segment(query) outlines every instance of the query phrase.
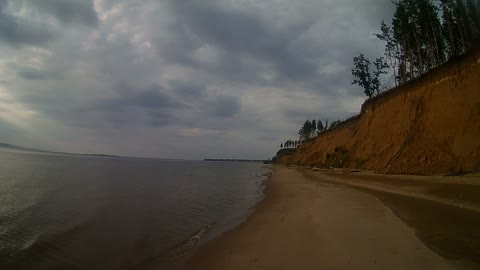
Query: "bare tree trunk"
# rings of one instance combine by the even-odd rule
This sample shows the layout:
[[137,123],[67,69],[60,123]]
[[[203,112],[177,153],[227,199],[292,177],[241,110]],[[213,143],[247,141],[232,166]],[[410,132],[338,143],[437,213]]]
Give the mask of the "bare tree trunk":
[[413,77],[413,53],[411,49],[410,44],[408,44],[408,49],[410,57],[409,61],[410,75],[410,79],[414,78]]
[[436,55],[436,59],[435,63],[436,65],[440,64],[442,57],[440,56],[440,52],[438,44],[436,35],[435,30],[433,26],[433,24],[431,24],[431,29],[433,36],[434,43]]
[[419,61],[418,65],[419,69],[419,74],[422,74],[423,72],[423,65],[421,53],[421,48],[419,39],[418,34],[418,33],[414,27],[414,31],[413,31],[416,43],[418,59]]
[[[451,15],[445,7],[445,14],[447,23],[448,33],[449,31],[450,46],[452,50],[451,54],[455,55],[457,54],[457,48],[455,40],[453,33],[452,20]],[[449,55],[451,56],[453,55]]]

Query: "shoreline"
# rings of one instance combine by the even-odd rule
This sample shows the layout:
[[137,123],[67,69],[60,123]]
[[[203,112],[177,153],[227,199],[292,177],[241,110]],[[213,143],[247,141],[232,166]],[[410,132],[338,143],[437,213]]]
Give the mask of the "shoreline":
[[[379,178],[391,178],[391,176],[354,174],[336,175],[332,172],[322,172],[289,168],[282,166],[271,166],[271,175],[264,182],[264,199],[258,203],[246,220],[234,228],[199,246],[186,263],[186,269],[315,269],[321,267],[328,269],[336,268],[349,269],[440,269],[469,269],[473,266],[480,267],[480,262],[473,260],[479,251],[468,247],[461,247],[462,255],[454,251],[461,244],[458,239],[450,239],[448,228],[436,234],[445,234],[450,246],[442,247],[445,243],[431,243],[438,235],[429,236],[423,225],[435,221],[435,217],[426,221],[414,214],[415,208],[426,204],[421,199],[403,194],[390,194],[383,191],[361,190],[362,187],[353,187],[348,184],[358,176],[371,186],[376,184],[384,189],[387,181],[394,188],[400,187],[412,191],[411,187],[402,182],[401,178],[385,181]],[[449,213],[445,218],[457,214],[475,224],[474,229],[480,224],[480,217],[468,210],[427,201],[430,208],[441,213]],[[437,180],[422,182],[414,178],[408,181],[421,184],[416,192],[421,192],[425,185],[431,185],[436,189]],[[473,241],[480,240],[480,235],[475,235]],[[409,211],[403,211],[412,205],[415,207]],[[468,228],[465,233],[469,233],[472,228]]]
[[239,226],[247,221],[251,215],[253,215],[257,207],[265,198],[266,184],[271,177],[273,170],[271,166],[262,166],[263,172],[255,175],[258,180],[254,182],[258,189],[257,191],[258,195],[253,205],[246,210],[246,212],[240,215],[236,215],[228,220],[219,222],[215,221],[204,226],[193,233],[188,237],[174,246],[165,251],[151,262],[147,262],[143,268],[148,269],[170,269],[174,270],[181,269],[185,269],[185,265],[190,259],[194,255],[199,251],[203,249],[205,245],[216,240],[224,235],[224,234],[234,230]]

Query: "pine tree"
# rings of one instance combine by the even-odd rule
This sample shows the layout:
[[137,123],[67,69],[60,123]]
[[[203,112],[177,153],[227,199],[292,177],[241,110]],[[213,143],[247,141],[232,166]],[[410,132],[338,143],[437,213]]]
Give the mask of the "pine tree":
[[399,76],[397,74],[397,69],[400,59],[400,51],[398,41],[394,38],[394,34],[392,28],[386,24],[384,20],[382,20],[381,25],[381,34],[374,34],[377,38],[386,43],[385,48],[385,52],[384,54],[387,58],[389,62],[389,66],[393,69],[395,81],[396,86],[400,80]]
[[313,137],[317,136],[316,135],[316,131],[317,127],[316,120],[312,120],[311,124],[312,126],[311,130],[312,136]]
[[321,120],[318,120],[317,123],[317,128],[319,132],[321,132],[325,129],[324,128],[323,124]]

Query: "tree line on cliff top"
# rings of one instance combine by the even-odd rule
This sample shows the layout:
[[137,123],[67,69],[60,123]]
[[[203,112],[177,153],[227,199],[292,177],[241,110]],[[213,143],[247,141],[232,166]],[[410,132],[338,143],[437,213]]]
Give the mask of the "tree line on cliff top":
[[356,84],[363,88],[365,94],[370,98],[382,90],[381,76],[388,73],[388,67],[392,70],[396,86],[421,75],[433,68],[442,64],[453,56],[462,55],[472,46],[475,39],[480,35],[480,0],[400,0],[392,3],[397,7],[390,26],[385,21],[381,21],[380,32],[374,35],[385,43],[385,50],[384,57],[377,58],[372,62],[362,54],[353,58],[353,65],[352,74],[355,78],[352,84]]
[[315,121],[317,120],[306,120],[303,125],[298,132],[299,140],[288,140],[283,143],[281,143],[280,148],[284,149],[285,148],[296,148],[301,145],[303,141],[309,140],[330,129],[335,127],[342,122],[340,120],[334,121],[330,124],[327,119],[324,124],[321,120]]

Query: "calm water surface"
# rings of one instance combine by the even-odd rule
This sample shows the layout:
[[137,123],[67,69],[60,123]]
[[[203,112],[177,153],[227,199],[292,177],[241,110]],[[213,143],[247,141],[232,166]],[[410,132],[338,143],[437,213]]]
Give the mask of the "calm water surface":
[[249,212],[262,196],[263,175],[267,171],[258,163],[241,163],[186,161],[173,161],[153,159],[111,158],[53,155],[23,152],[9,152],[0,150],[0,269],[166,269],[178,264],[195,245],[197,237],[210,238],[240,222]]

